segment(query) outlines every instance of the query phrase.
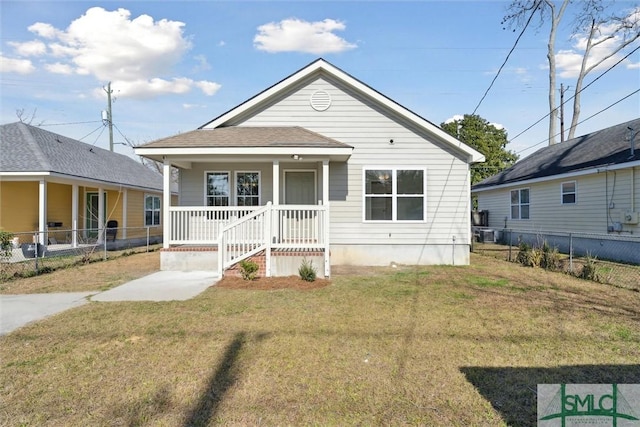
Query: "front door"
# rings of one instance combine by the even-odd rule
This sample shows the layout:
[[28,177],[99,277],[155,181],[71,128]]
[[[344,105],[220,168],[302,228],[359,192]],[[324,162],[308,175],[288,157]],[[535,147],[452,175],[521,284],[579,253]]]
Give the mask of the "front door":
[[[317,205],[316,184],[316,173],[312,170],[292,170],[284,172],[285,190],[285,194],[284,201],[286,205]],[[311,243],[317,240],[317,225],[318,217],[317,212],[313,212],[302,210],[287,211],[282,219],[283,233],[285,240],[290,243]]]
[[[86,211],[86,220],[85,224],[86,232],[86,236],[89,238],[97,238],[98,234],[99,224],[98,218],[99,220],[99,198],[97,192],[86,193],[87,200]],[[103,210],[103,217],[106,218],[107,194],[105,191],[103,194],[104,199]]]

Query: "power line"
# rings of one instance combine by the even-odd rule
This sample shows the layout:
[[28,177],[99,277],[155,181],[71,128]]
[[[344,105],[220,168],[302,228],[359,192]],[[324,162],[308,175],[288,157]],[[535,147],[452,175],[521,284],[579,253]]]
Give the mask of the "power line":
[[52,126],[72,125],[83,124],[95,123],[102,122],[99,120],[96,120],[92,121],[76,122],[62,123],[58,123],[46,124],[44,123],[39,125],[39,127]]
[[[538,120],[515,136],[509,140],[511,142],[532,128],[546,118],[553,112],[574,98],[577,94],[581,93],[590,86],[626,59],[631,55],[640,49],[640,46],[638,46],[610,67],[588,84],[583,87],[580,91],[576,92],[570,97],[562,104],[543,116]],[[560,134],[556,134],[556,136]]]
[[97,131],[102,128],[103,129],[104,129],[104,125],[102,125],[100,126],[88,134],[77,140],[81,141],[85,138],[89,136]]
[[516,47],[518,43],[532,19],[538,9],[537,2],[534,5],[533,10],[530,16],[505,59],[491,82],[489,86],[473,111],[472,115],[474,115],[480,106],[497,79]]
[[[578,125],[583,123],[588,120],[600,114],[621,102],[634,95],[640,91],[640,89],[637,89],[606,107],[586,118],[577,123]],[[535,147],[543,143],[548,141],[548,138],[545,139],[539,142],[516,153],[519,154],[530,149]],[[560,135],[557,132],[554,137]]]

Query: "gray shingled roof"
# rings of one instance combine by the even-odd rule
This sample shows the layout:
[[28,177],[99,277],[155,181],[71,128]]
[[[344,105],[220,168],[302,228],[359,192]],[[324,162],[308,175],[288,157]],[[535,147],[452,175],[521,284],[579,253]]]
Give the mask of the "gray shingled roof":
[[320,147],[324,148],[341,147],[350,147],[350,146],[306,129],[294,126],[295,127],[225,127],[213,129],[199,129],[154,141],[143,145],[144,148],[176,148],[199,147],[272,147],[286,146],[293,147]]
[[71,178],[96,180],[111,184],[161,191],[163,187],[162,176],[142,164],[127,156],[109,151],[20,122],[0,125],[0,172],[31,172],[35,173],[50,172],[67,176]]
[[639,118],[553,145],[541,149],[498,174],[488,178],[473,186],[472,190],[485,189],[492,186],[512,183],[562,174],[611,165],[636,161],[640,161],[640,135],[635,136],[635,155],[630,158],[629,126],[636,132],[640,131],[640,118]]

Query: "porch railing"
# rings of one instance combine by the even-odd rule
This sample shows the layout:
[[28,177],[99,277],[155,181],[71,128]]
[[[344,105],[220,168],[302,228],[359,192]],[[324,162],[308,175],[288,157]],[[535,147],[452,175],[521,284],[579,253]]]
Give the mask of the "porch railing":
[[218,241],[222,228],[242,217],[260,208],[261,207],[193,207],[173,206],[169,208],[170,214],[169,244],[175,245],[194,244],[214,244]]

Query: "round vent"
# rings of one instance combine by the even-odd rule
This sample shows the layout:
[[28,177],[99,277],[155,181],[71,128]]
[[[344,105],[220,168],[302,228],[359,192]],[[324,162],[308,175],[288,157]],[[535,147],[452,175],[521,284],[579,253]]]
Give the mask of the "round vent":
[[311,96],[310,101],[310,106],[317,111],[324,111],[328,109],[331,104],[331,98],[328,92],[321,90],[319,90],[314,92]]

